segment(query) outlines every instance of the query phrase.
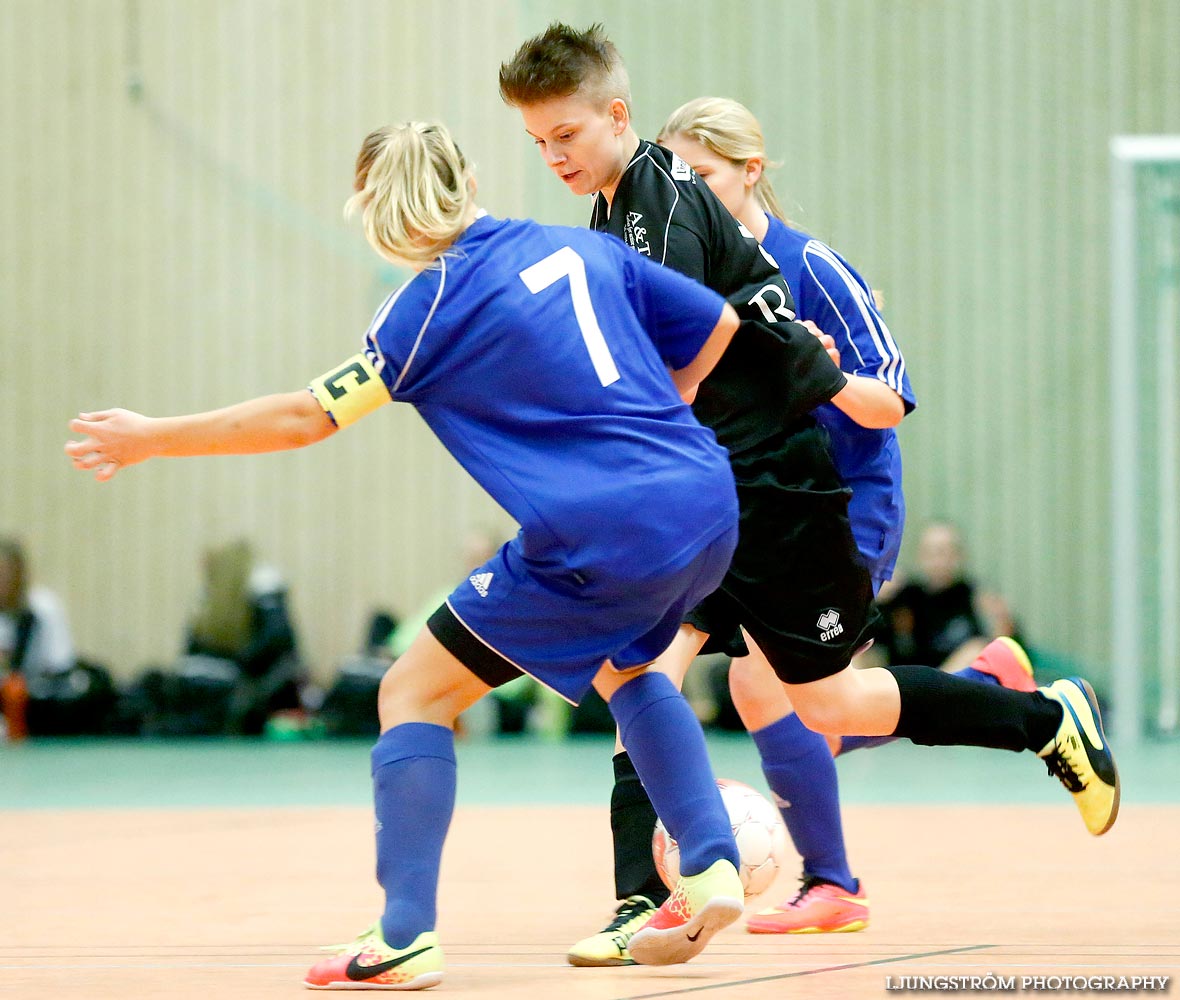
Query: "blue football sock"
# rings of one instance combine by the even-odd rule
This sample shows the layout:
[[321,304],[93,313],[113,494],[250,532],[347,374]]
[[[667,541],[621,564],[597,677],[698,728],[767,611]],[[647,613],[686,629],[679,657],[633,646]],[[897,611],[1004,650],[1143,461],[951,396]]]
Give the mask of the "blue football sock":
[[857,892],[857,884],[849,868],[844,843],[835,764],[825,738],[805,727],[796,714],[792,713],[751,735],[760,754],[763,773],[777,800],[789,833],[803,860],[805,874],[836,884],[850,892]]
[[420,933],[435,929],[438,879],[442,848],[454,808],[456,783],[456,766],[452,729],[425,723],[403,723],[383,733],[371,753],[376,821],[377,878],[386,895],[386,905],[380,923],[385,941],[394,948],[406,948]]
[[739,865],[739,858],[728,815],[713,776],[700,724],[685,700],[667,677],[657,672],[647,672],[624,684],[613,696],[608,705],[618,725],[622,740],[659,817],[680,848],[680,870],[683,875],[699,874],[720,858]]
[[975,669],[970,666],[954,672],[951,675],[975,681],[999,686],[1001,683],[998,677]]
[[840,737],[841,743],[837,756],[844,754],[857,749],[870,748],[887,744],[896,740],[898,738],[890,735],[882,736],[868,736],[853,735]]

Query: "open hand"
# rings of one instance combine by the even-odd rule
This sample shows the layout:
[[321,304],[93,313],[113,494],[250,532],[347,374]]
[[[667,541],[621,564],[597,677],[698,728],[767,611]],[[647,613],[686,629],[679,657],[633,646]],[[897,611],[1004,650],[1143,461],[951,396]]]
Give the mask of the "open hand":
[[108,481],[122,468],[141,462],[150,457],[147,432],[148,418],[129,410],[116,408],[107,410],[80,414],[68,424],[70,431],[84,436],[79,440],[71,440],[65,446],[65,453],[72,458],[74,467],[81,470],[93,470],[97,481]]

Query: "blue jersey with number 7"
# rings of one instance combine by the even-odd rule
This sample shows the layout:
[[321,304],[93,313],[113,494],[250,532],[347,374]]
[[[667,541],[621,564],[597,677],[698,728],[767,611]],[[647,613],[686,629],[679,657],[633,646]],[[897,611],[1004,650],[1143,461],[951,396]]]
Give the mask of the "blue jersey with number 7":
[[613,236],[483,215],[434,266],[418,274],[385,300],[365,337],[365,350],[393,399],[412,403],[447,449],[521,526],[523,551],[528,558],[631,580],[685,564],[701,545],[736,523],[735,492],[726,453],[680,399],[667,371],[690,363],[722,314],[723,298],[693,280],[641,258]]

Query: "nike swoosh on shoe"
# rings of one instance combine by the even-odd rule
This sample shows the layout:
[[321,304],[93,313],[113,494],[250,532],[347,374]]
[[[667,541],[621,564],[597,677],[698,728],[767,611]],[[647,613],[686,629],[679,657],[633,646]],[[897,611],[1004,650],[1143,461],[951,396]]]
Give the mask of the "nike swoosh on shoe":
[[1068,704],[1075,722],[1091,744],[1100,750],[1105,750],[1105,743],[1102,735],[1097,728],[1098,710],[1090,701],[1084,688],[1072,682],[1059,691]]
[[359,964],[358,955],[351,958],[346,969],[346,974],[350,980],[359,982],[377,976],[429,951],[431,946],[427,946],[392,959],[367,966]]

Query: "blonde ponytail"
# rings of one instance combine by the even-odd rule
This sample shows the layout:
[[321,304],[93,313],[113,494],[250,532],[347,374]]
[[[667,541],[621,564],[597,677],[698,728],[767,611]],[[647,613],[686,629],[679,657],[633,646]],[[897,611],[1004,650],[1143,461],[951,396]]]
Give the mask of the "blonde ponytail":
[[397,265],[425,266],[446,251],[464,229],[474,196],[474,174],[444,125],[436,123],[410,122],[378,129],[367,136],[356,159],[354,194],[345,205],[346,217],[360,210],[367,240],[379,254]]

